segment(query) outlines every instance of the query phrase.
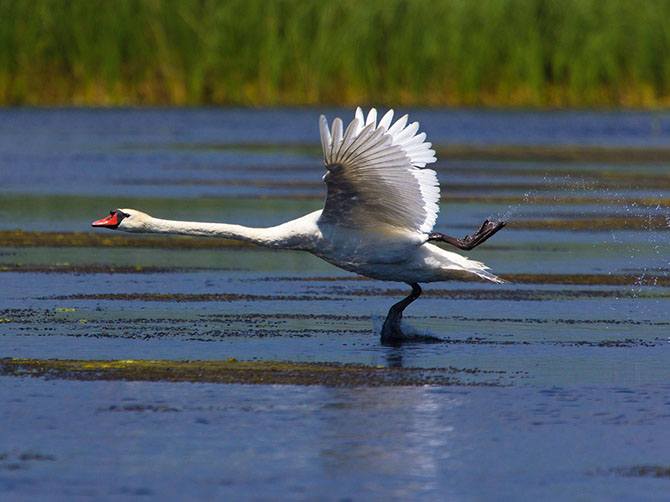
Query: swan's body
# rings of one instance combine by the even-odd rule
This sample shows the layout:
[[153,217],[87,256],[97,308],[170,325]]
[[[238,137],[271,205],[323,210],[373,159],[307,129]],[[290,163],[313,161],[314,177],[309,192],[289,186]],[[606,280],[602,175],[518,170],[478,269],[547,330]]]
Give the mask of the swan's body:
[[155,218],[134,209],[121,209],[110,212],[110,216],[92,224],[130,232],[178,234],[236,239],[268,247],[307,251],[340,268],[375,279],[404,282],[413,286],[413,294],[391,308],[381,337],[400,337],[400,319],[403,309],[421,293],[418,283],[474,278],[503,282],[488,271],[486,265],[430,244],[429,240],[445,241],[464,249],[472,249],[503,227],[504,223],[491,224],[487,220],[478,233],[463,241],[439,234],[430,234],[438,214],[439,186],[435,171],[424,167],[436,160],[431,144],[424,141],[425,133],[417,134],[418,122],[406,126],[407,115],[391,125],[393,112],[389,111],[377,124],[376,112],[373,108],[365,121],[360,107],[354,119],[344,132],[340,118],[334,120],[331,133],[325,118],[321,115],[320,126],[326,173],[324,177],[328,190],[324,208],[280,225],[267,228],[253,228],[231,224],[175,221]]

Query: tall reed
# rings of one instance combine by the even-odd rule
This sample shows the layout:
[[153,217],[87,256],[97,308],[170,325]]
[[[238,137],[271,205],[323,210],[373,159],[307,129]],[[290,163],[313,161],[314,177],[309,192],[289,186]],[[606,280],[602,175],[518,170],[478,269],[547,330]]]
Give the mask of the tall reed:
[[477,0],[344,0],[333,2],[315,0],[0,0],[0,104],[74,104],[97,105],[145,104],[174,105],[224,104],[247,105],[384,103],[412,105],[581,106],[670,106],[670,0]]

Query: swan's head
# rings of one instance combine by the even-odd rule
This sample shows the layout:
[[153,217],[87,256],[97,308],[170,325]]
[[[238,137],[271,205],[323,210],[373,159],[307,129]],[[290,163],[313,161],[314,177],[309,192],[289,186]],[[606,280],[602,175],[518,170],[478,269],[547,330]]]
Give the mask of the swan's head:
[[93,221],[91,225],[95,227],[105,227],[109,229],[122,230],[128,232],[144,232],[148,221],[151,217],[147,214],[133,209],[114,209],[116,210],[111,210],[109,216],[99,220]]

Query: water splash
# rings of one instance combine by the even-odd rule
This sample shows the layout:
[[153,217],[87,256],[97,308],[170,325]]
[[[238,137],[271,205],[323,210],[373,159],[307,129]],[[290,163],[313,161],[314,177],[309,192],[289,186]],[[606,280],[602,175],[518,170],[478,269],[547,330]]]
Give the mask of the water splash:
[[[635,279],[628,292],[636,296],[659,286],[659,279],[670,276],[670,206],[661,192],[649,197],[648,188],[624,187],[604,187],[593,179],[566,176],[543,176],[537,188],[524,192],[520,202],[511,204],[501,212],[491,215],[490,219],[501,219],[512,223],[526,220],[547,221],[547,231],[568,232],[602,232],[602,239],[593,243],[594,250],[614,258],[619,264],[615,269],[599,271],[608,274],[621,274],[632,275]],[[648,300],[635,306],[646,311],[657,310],[660,300]],[[558,219],[566,223],[565,229],[549,225],[551,219]],[[576,206],[579,213],[562,212],[560,210]],[[574,219],[575,227],[570,229],[570,219]],[[588,228],[589,220],[593,221],[592,229]],[[615,304],[611,310],[621,308]],[[613,228],[606,229],[609,222]]]
[[[401,329],[405,338],[403,341],[407,342],[418,341],[426,342],[427,341],[438,342],[443,340],[433,333],[427,328],[422,329],[416,328],[407,323],[405,319],[401,319]],[[380,335],[385,318],[374,315],[371,318],[373,325],[373,335],[378,336]]]

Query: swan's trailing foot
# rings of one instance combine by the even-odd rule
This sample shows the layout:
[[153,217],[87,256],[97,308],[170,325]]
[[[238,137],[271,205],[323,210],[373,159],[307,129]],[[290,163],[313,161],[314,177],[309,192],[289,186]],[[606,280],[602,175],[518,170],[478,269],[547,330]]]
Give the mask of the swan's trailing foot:
[[467,235],[462,239],[454,238],[437,232],[429,234],[428,241],[439,241],[446,242],[462,250],[471,250],[487,240],[500,230],[506,226],[506,222],[502,221],[496,222],[491,222],[486,219],[477,232],[471,236]]

